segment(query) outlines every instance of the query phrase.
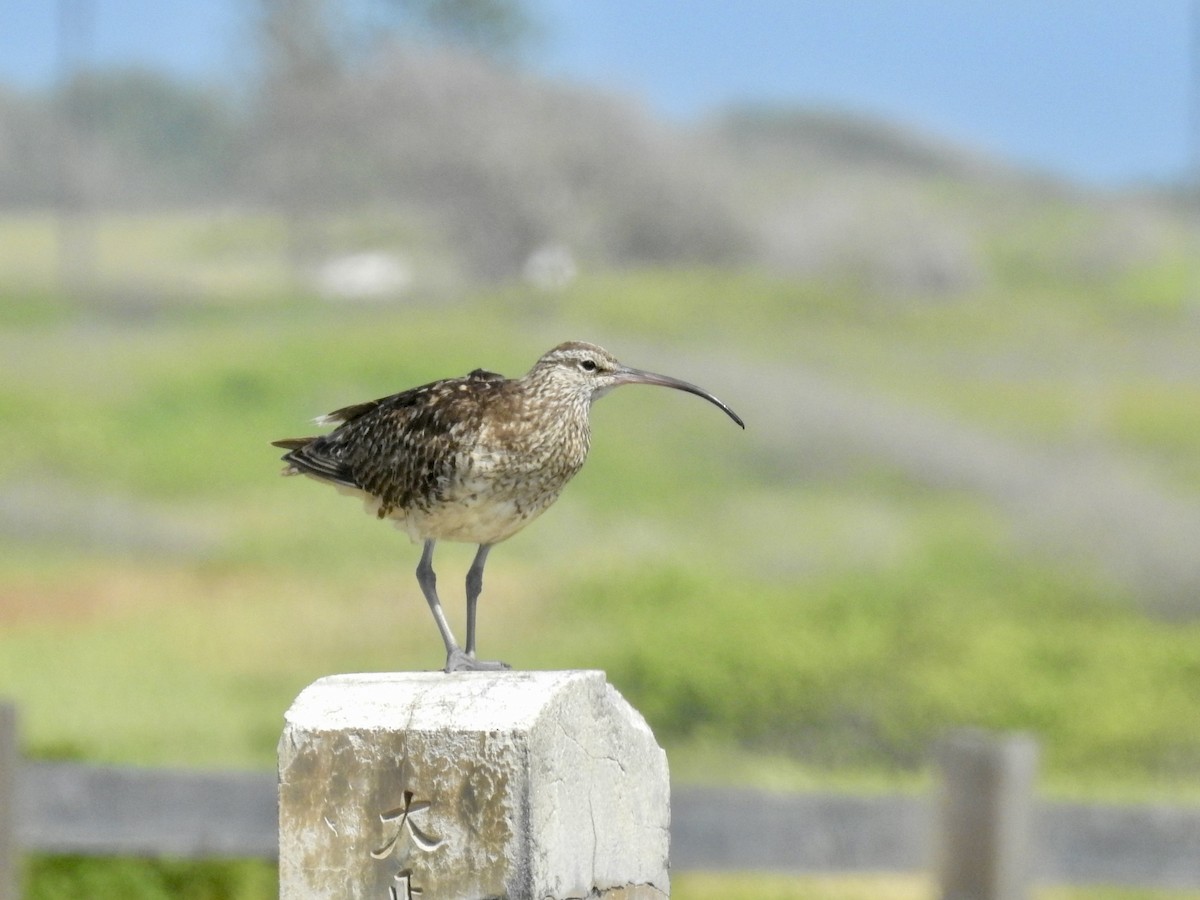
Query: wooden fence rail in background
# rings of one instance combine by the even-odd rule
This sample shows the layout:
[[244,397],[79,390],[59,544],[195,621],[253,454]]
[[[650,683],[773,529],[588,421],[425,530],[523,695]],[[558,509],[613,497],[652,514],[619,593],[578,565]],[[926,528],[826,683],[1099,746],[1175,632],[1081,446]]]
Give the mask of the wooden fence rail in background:
[[[944,743],[939,749],[940,784],[936,802],[915,795],[783,794],[731,788],[680,788],[672,792],[672,865],[675,870],[729,870],[794,872],[937,871],[946,897],[952,888],[980,900],[1003,900],[1020,895],[1029,880],[1062,883],[1106,883],[1182,889],[1200,887],[1200,808],[1166,805],[1111,805],[1031,801],[1032,751],[1028,738],[994,740],[970,734]],[[186,858],[243,857],[274,859],[277,853],[276,779],[273,773],[196,772],[21,761],[17,752],[16,710],[0,703],[0,900],[16,900],[17,852]]]

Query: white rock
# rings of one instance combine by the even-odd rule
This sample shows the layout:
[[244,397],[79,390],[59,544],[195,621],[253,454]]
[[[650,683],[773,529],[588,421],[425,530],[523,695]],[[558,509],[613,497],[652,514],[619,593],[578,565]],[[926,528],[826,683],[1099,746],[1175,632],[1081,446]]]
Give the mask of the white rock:
[[384,252],[360,252],[340,256],[327,260],[319,266],[314,274],[314,282],[318,292],[328,298],[338,300],[369,300],[400,294],[410,287],[413,280],[412,266],[398,256]]

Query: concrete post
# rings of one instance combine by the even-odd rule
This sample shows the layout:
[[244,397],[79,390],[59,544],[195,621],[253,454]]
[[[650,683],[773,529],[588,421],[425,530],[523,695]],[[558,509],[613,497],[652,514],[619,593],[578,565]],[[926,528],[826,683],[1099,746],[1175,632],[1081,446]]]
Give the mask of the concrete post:
[[606,681],[601,671],[361,674],[324,677],[304,690],[289,709],[279,748],[280,889],[283,900],[414,900],[562,900],[598,897],[625,900],[659,900],[668,896],[669,786],[666,758],[643,719]]

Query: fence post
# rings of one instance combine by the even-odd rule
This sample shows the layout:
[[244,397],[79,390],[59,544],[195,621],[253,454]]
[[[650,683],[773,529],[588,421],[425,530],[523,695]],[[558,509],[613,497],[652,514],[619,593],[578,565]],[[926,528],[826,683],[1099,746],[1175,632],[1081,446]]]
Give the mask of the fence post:
[[16,779],[20,756],[18,737],[18,719],[16,706],[10,702],[0,700],[0,900],[18,900],[19,879],[18,874],[20,861],[17,845]]
[[1028,900],[1031,890],[1033,786],[1037,768],[1038,748],[1035,740],[1029,735],[988,735],[977,730],[953,733],[941,742],[937,755],[940,783],[937,814],[938,873],[942,900]]

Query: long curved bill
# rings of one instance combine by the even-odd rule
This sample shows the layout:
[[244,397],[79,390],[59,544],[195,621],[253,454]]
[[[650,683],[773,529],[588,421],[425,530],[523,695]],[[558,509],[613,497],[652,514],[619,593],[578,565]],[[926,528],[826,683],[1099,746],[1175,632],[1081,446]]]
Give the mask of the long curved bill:
[[690,393],[703,398],[721,409],[738,425],[744,429],[745,425],[741,417],[727,405],[712,394],[696,385],[679,379],[626,366],[622,366],[615,374],[615,385],[628,384],[646,384],[666,387]]

